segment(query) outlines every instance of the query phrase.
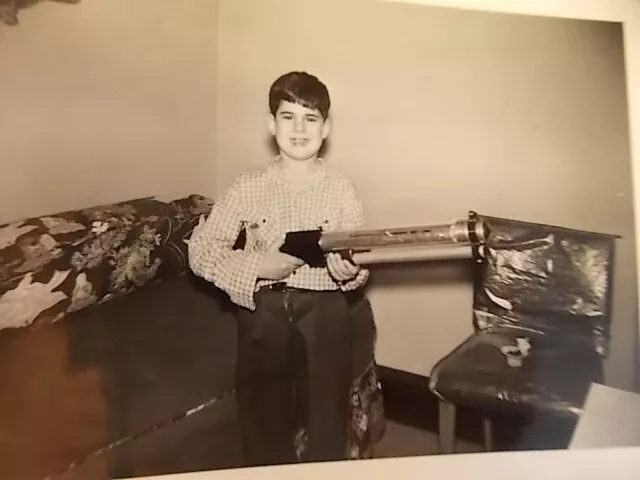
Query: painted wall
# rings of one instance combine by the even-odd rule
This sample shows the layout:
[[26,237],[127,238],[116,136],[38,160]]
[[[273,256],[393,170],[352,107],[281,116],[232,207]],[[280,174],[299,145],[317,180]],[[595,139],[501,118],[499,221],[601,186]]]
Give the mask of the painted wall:
[[183,2],[169,0],[86,0],[75,6],[46,2],[21,12],[19,27],[0,26],[0,159],[2,166],[0,178],[0,224],[30,216],[156,194],[171,197],[195,192],[213,195],[215,140],[216,0],[202,0]]
[[[360,0],[269,0],[220,0],[218,16],[218,140],[216,147],[218,189],[226,188],[236,174],[267,162],[271,154],[265,123],[269,83],[284,71],[303,69],[319,75],[329,86],[333,99],[334,130],[325,158],[354,179],[361,191],[371,228],[432,223],[465,216],[469,208],[492,215],[620,234],[615,282],[612,354],[606,365],[607,384],[632,389],[637,362],[637,311],[633,209],[622,39],[620,25],[525,16],[517,16]],[[379,328],[379,361],[388,366],[428,375],[434,363],[472,333],[470,272],[460,267],[437,265],[429,267],[378,268],[374,274],[371,296]]]

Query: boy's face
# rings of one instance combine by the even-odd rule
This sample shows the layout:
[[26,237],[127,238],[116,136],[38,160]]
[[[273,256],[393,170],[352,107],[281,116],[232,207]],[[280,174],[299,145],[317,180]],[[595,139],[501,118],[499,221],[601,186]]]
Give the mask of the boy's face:
[[330,125],[328,120],[324,120],[319,110],[312,110],[296,103],[282,101],[275,115],[269,115],[269,131],[274,135],[280,150],[281,154],[293,160],[302,161],[316,158],[324,140],[329,135]]

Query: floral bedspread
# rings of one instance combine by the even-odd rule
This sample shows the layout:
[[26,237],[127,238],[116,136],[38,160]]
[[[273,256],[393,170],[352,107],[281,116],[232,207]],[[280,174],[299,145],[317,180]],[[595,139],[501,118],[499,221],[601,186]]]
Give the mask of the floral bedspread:
[[0,225],[0,330],[57,321],[67,314],[130,292],[147,283],[181,275],[188,270],[186,239],[190,236],[201,215],[209,211],[214,202],[196,194],[167,203],[150,197],[27,219],[9,224]]

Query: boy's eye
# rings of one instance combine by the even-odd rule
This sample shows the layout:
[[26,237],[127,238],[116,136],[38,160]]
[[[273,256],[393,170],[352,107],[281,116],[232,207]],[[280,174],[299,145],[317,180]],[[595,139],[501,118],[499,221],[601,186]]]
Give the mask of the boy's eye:
[[317,122],[317,118],[313,117],[309,117],[306,119],[310,122]]

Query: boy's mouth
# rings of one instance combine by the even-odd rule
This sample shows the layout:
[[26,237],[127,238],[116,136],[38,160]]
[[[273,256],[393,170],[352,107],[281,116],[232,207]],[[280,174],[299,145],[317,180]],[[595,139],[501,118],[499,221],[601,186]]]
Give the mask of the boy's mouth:
[[303,138],[291,138],[290,140],[293,146],[302,146],[306,145],[309,141],[309,139]]

